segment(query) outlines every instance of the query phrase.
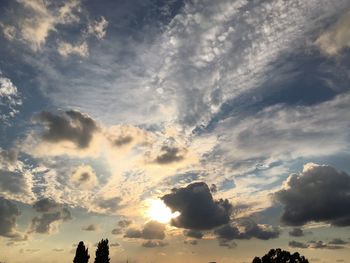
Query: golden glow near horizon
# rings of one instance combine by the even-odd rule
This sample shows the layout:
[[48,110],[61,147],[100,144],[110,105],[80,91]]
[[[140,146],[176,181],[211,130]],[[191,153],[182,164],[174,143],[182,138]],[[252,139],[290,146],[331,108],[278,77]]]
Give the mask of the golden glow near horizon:
[[181,213],[177,211],[173,213],[170,208],[166,206],[164,202],[161,200],[155,200],[151,199],[153,200],[149,200],[149,207],[146,213],[147,216],[151,219],[157,221],[161,223],[168,223],[174,218],[178,217]]

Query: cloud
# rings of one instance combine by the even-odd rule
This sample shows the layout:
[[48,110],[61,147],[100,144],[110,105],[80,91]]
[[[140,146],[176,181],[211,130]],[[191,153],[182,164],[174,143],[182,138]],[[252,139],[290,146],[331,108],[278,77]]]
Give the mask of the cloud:
[[5,76],[3,74],[0,69],[0,120],[2,120],[5,124],[9,121],[8,120],[12,118],[19,113],[18,108],[22,103],[22,99],[19,92],[17,88],[11,80]]
[[2,23],[0,23],[0,26],[4,35],[7,40],[12,41],[16,36],[16,28],[13,26],[9,25],[5,25]]
[[183,188],[173,189],[172,193],[165,195],[161,198],[164,202],[171,210],[180,212],[179,216],[172,220],[172,225],[182,228],[201,230],[211,229],[229,222],[232,206],[227,200],[220,199],[218,200],[214,200],[207,184],[201,182],[193,183]]
[[143,247],[148,248],[163,247],[168,245],[168,243],[161,241],[147,240],[149,241],[146,241],[143,243],[142,244]]
[[39,200],[34,203],[33,207],[37,212],[44,213],[51,212],[56,210],[60,208],[60,205],[53,200],[49,198],[44,198]]
[[94,210],[106,213],[114,213],[120,209],[121,207],[122,209],[121,201],[123,200],[119,197],[113,197],[109,198],[100,198],[96,200]]
[[118,222],[118,226],[122,228],[125,228],[129,226],[132,222],[131,220],[124,219],[119,221]]
[[86,226],[83,226],[81,229],[85,231],[96,231],[98,230],[98,226],[95,224],[90,224]]
[[330,242],[329,240],[329,244],[336,245],[344,245],[350,243],[346,241],[342,240],[344,239],[337,238],[332,239]]
[[108,21],[104,18],[106,17],[101,16],[100,20],[96,20],[92,22],[88,25],[88,33],[93,35],[97,37],[95,38],[102,39],[105,37],[107,30],[108,25]]
[[331,166],[311,164],[306,164],[302,173],[290,175],[285,184],[284,188],[274,194],[274,198],[283,205],[283,214],[281,219],[284,224],[297,226],[305,224],[309,222],[326,222],[336,226],[350,226],[350,214],[347,208],[350,204],[350,176],[343,172],[338,171]]
[[76,55],[82,57],[87,57],[89,56],[89,52],[88,45],[85,41],[80,44],[78,44],[74,45],[67,42],[61,41],[60,41],[58,45],[58,52],[61,56],[66,57],[67,57],[71,55]]
[[184,155],[184,151],[176,147],[162,146],[160,155],[156,157],[155,162],[159,163],[160,164],[168,164],[173,162],[177,162],[183,160],[184,158],[183,153]]
[[43,124],[45,128],[45,131],[42,135],[42,139],[49,142],[56,143],[64,141],[68,141],[73,143],[78,149],[83,149],[88,147],[92,139],[94,134],[98,129],[97,125],[93,119],[86,115],[78,111],[70,110],[62,113],[58,115],[45,111],[36,116],[35,120]]
[[304,234],[305,234],[301,228],[293,228],[290,232],[289,230],[289,234],[290,236],[299,237],[304,236]]
[[2,192],[2,196],[6,198],[23,202],[31,202],[35,198],[32,190],[33,184],[33,175],[31,171],[31,167],[27,166],[22,162],[17,159],[17,154],[18,154],[16,150],[0,150],[0,191]]
[[16,230],[16,224],[17,218],[20,214],[20,212],[15,204],[7,200],[2,197],[0,197],[0,215],[1,213],[0,222],[0,235],[5,237],[14,238],[18,237],[19,235],[17,231]]
[[67,1],[62,5],[52,9],[48,1],[26,0],[20,0],[18,1],[23,7],[27,15],[20,19],[18,23],[19,25],[19,33],[23,41],[28,44],[35,51],[39,51],[45,43],[49,35],[52,31],[56,31],[56,26],[77,23],[80,19],[78,15],[80,8],[80,0],[75,0]]
[[343,15],[339,19],[336,23],[325,32],[320,35],[316,40],[315,43],[321,50],[323,52],[328,55],[335,55],[342,51],[342,50],[346,49],[350,47],[350,32],[349,28],[350,24],[350,10]]
[[156,239],[163,240],[165,237],[165,232],[164,234],[165,229],[165,225],[155,221],[149,221],[144,225],[142,230],[137,229],[133,228],[127,229],[126,233],[125,233],[124,237],[131,238],[152,239]]
[[314,249],[332,249],[330,250],[339,249],[343,249],[346,247],[338,245],[333,245],[329,243],[328,244],[322,241],[309,241],[308,243],[308,247]]
[[255,238],[263,240],[267,240],[271,239],[278,238],[280,233],[279,229],[266,225],[258,224],[253,221],[249,219],[241,219],[241,220],[220,227],[214,230],[214,232],[219,239],[219,240],[224,240],[229,241],[237,239],[248,239]]
[[52,251],[57,252],[62,252],[65,250],[61,248],[55,248],[53,249],[52,250]]
[[305,243],[292,240],[292,241],[289,242],[288,245],[293,248],[300,248],[304,249],[309,247],[309,245]]
[[74,171],[70,178],[71,181],[76,187],[87,190],[92,189],[98,185],[98,180],[95,172],[91,166],[87,165],[81,165]]
[[72,219],[70,211],[65,207],[63,205],[59,204],[52,200],[47,199],[43,199],[36,202],[33,207],[36,211],[42,213],[40,216],[36,216],[33,218],[29,227],[28,233],[51,234],[56,228],[58,224]]
[[185,236],[194,238],[198,239],[202,239],[204,235],[201,231],[194,230],[190,229],[192,230],[184,230],[184,232],[183,232]]

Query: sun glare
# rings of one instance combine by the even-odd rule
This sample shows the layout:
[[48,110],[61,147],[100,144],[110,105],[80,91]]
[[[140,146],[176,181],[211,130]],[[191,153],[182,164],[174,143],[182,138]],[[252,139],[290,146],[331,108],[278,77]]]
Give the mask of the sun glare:
[[149,207],[147,211],[147,216],[153,220],[157,221],[161,223],[168,223],[174,218],[178,217],[181,213],[177,212],[172,213],[171,209],[165,205],[165,203],[161,200],[149,200]]

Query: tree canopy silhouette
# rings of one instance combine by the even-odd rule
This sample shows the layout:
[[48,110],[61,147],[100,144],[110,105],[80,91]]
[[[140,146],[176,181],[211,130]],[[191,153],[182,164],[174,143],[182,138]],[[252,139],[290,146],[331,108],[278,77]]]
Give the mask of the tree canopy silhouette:
[[75,256],[73,260],[74,263],[87,263],[90,257],[88,253],[88,248],[85,248],[83,241],[80,241],[77,247]]
[[309,261],[303,256],[302,256],[297,252],[296,252],[292,254],[289,252],[278,248],[276,249],[272,249],[265,255],[262,258],[256,257],[253,259],[252,263],[309,263]]
[[98,244],[96,252],[96,255],[94,263],[109,263],[110,261],[109,254],[109,250],[108,239],[102,239]]

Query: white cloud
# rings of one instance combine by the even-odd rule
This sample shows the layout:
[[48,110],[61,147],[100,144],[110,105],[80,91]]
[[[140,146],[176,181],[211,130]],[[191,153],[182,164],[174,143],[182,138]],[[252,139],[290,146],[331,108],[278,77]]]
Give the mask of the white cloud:
[[73,45],[69,43],[65,42],[61,41],[63,42],[59,42],[58,49],[59,54],[63,56],[63,57],[67,57],[70,55],[77,55],[83,57],[88,57],[89,53],[88,44],[85,42],[82,43],[77,45]]
[[10,79],[4,76],[0,70],[0,110],[1,108],[0,116],[0,120],[4,121],[7,124],[8,120],[18,114],[18,106],[22,105],[22,100],[19,93],[17,88]]
[[320,35],[315,42],[316,45],[318,45],[322,52],[328,55],[336,55],[344,49],[350,47],[350,12],[346,12],[331,28]]
[[105,37],[107,30],[108,25],[108,21],[102,16],[101,16],[100,20],[96,20],[89,23],[88,28],[88,33],[96,36],[96,38],[101,39],[102,39]]
[[35,51],[40,50],[45,43],[51,31],[55,31],[57,25],[62,24],[69,24],[80,21],[77,14],[80,10],[80,0],[71,0],[67,1],[61,6],[55,10],[51,10],[50,7],[51,1],[33,0],[18,0],[19,3],[22,4],[25,9],[29,15],[22,18],[18,21],[20,35],[22,40],[29,44],[31,48]]

